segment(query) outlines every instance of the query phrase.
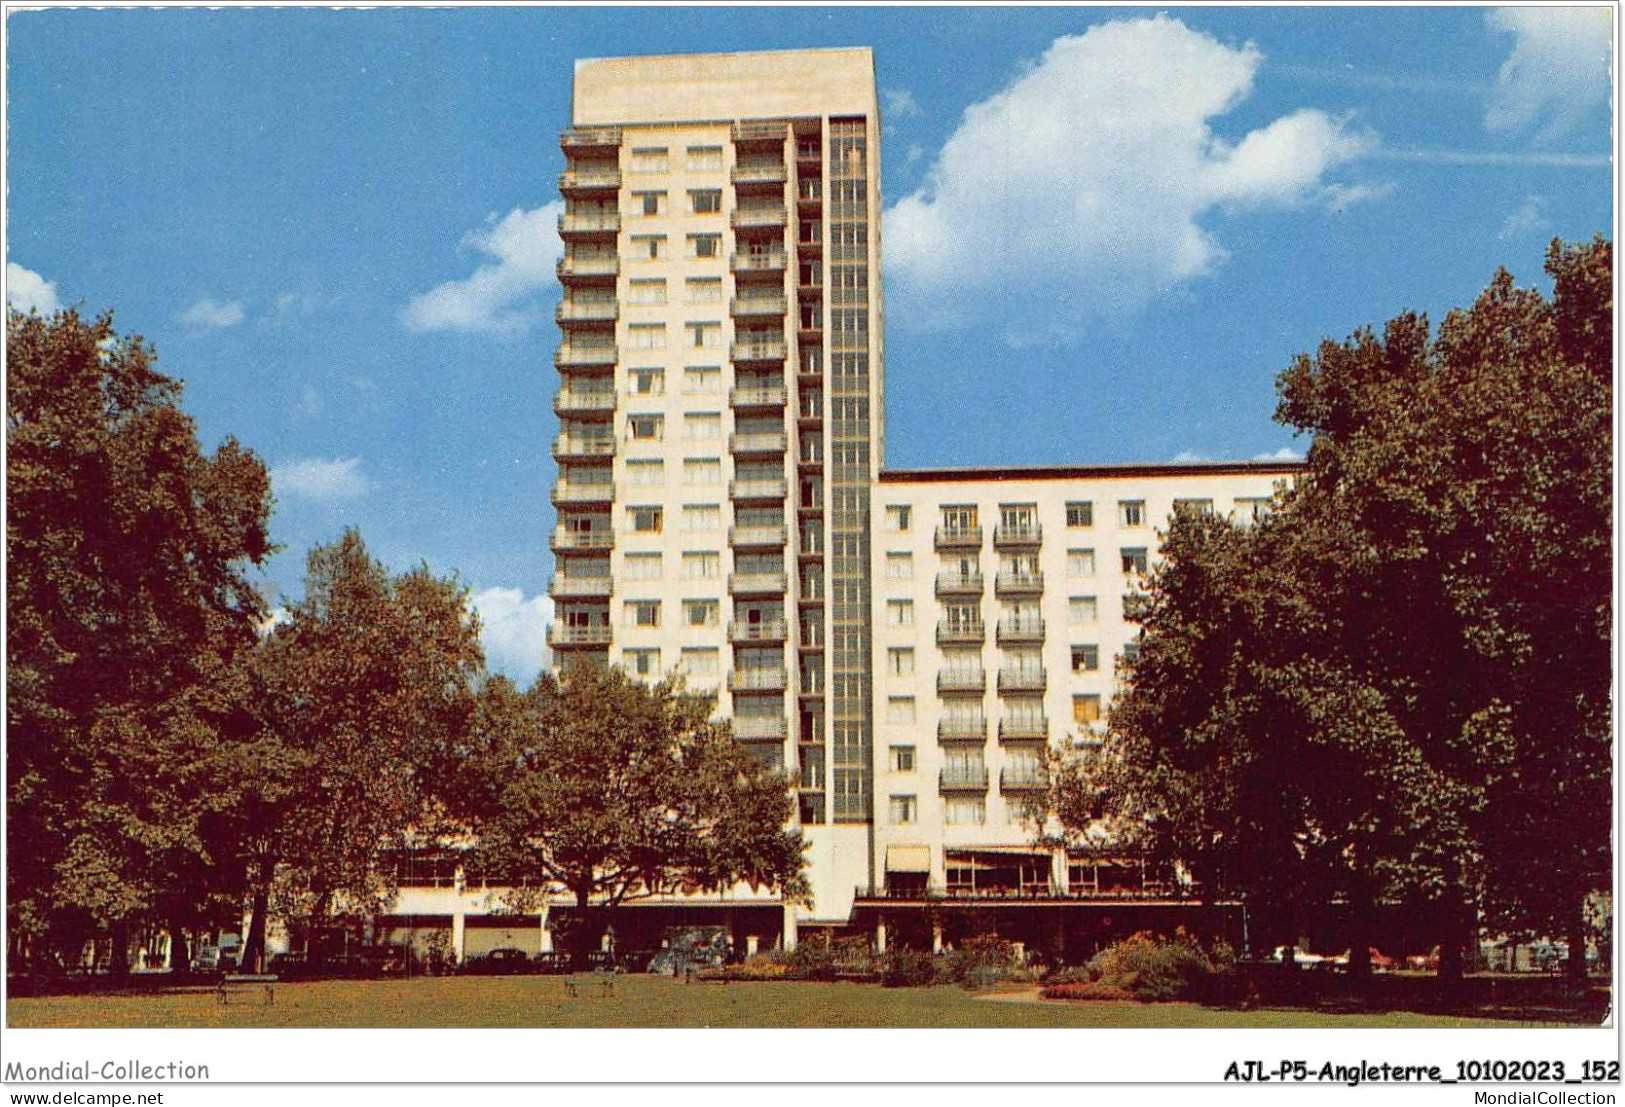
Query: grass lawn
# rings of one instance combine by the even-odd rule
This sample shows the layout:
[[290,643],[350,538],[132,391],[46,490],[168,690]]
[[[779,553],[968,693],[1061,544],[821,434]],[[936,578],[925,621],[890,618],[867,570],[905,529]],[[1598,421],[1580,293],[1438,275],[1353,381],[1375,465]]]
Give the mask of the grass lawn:
[[689,1028],[936,1027],[1024,1028],[1045,1027],[1271,1027],[1511,1027],[1543,1024],[1483,1018],[1470,1019],[1405,1012],[1337,1013],[1288,1008],[1242,1011],[1178,1004],[1028,1002],[979,998],[957,987],[887,989],[874,984],[777,982],[686,984],[661,977],[634,975],[616,981],[613,996],[601,997],[597,985],[582,977],[579,998],[570,998],[560,977],[469,977],[287,983],[278,985],[273,1006],[263,1006],[255,993],[236,994],[229,1006],[218,1005],[213,989],[203,987],[10,999],[7,1005],[8,1027],[209,1028],[280,1027],[462,1028],[467,1027]]

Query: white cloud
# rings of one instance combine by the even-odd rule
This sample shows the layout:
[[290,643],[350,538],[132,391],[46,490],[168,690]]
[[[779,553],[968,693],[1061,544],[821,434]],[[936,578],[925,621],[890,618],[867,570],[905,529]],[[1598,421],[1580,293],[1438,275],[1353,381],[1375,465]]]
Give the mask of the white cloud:
[[361,459],[352,457],[343,459],[304,458],[285,462],[273,468],[270,474],[274,491],[279,495],[323,501],[355,498],[365,495],[371,488],[371,481],[360,471]]
[[1302,461],[1304,456],[1302,452],[1290,446],[1284,446],[1272,452],[1258,454],[1254,456],[1253,461]]
[[60,303],[55,283],[47,280],[37,273],[13,262],[7,262],[5,274],[5,295],[6,303],[25,313],[33,311],[46,316],[60,309]]
[[1177,464],[1205,462],[1210,460],[1207,456],[1191,450],[1183,450],[1172,458],[1172,462]]
[[893,121],[921,115],[921,109],[911,92],[907,89],[895,88],[882,89],[883,116]]
[[1382,160],[1455,166],[1468,165],[1588,169],[1609,167],[1612,163],[1608,154],[1581,154],[1523,151],[1491,151],[1435,148],[1399,148],[1383,147],[1371,152],[1370,157]]
[[245,310],[242,301],[218,302],[211,298],[205,297],[197,301],[176,316],[182,323],[202,329],[216,329],[229,327],[240,323],[245,317]]
[[529,684],[542,668],[551,665],[551,660],[546,641],[547,628],[553,617],[553,602],[545,593],[526,598],[521,589],[494,587],[474,593],[470,601],[480,615],[482,641],[489,669],[505,674],[522,685]]
[[542,316],[536,295],[556,281],[554,268],[563,251],[556,224],[565,207],[560,200],[529,210],[515,209],[499,220],[493,212],[483,228],[465,234],[462,244],[496,260],[481,265],[467,278],[445,282],[413,298],[402,312],[403,322],[413,331],[456,330],[509,334],[522,333]]
[[1529,194],[1517,209],[1508,214],[1498,233],[1498,238],[1504,240],[1552,230],[1552,224],[1546,216],[1547,197],[1537,194]]
[[1493,9],[1485,15],[1489,28],[1514,35],[1513,49],[1501,67],[1484,116],[1485,128],[1494,133],[1517,135],[1533,131],[1536,141],[1550,141],[1571,132],[1593,109],[1607,104],[1611,89],[1610,79],[1612,8],[1543,6]]
[[[1372,138],[1319,111],[1304,109],[1276,119],[1230,143],[1213,132],[1209,121],[1232,110],[1248,93],[1262,58],[1254,46],[1231,47],[1165,16],[1102,23],[1082,35],[1056,39],[1041,59],[998,94],[971,106],[936,158],[921,188],[886,211],[885,231],[892,288],[907,307],[896,318],[925,313],[927,326],[972,322],[979,293],[991,289],[1017,290],[998,307],[1012,332],[1040,319],[1121,313],[1216,269],[1226,252],[1198,220],[1213,209],[1329,202],[1345,205],[1357,197],[1347,189],[1331,193],[1324,179],[1330,170],[1370,149]],[[1012,305],[1028,318],[1010,319]]]

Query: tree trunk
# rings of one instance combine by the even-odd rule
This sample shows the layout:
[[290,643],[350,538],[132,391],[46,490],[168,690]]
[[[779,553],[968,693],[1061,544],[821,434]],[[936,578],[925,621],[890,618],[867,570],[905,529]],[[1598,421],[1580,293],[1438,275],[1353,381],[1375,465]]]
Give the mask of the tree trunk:
[[588,965],[588,955],[598,949],[602,931],[602,924],[598,910],[591,905],[592,883],[588,881],[577,885],[575,892],[577,907],[577,920],[570,942],[572,967],[583,971]]
[[243,945],[241,964],[243,970],[257,973],[264,971],[269,889],[276,862],[271,857],[263,857],[258,860],[252,900],[250,926]]
[[1356,876],[1350,885],[1349,920],[1348,936],[1350,940],[1349,959],[1347,969],[1349,977],[1360,990],[1369,988],[1372,972],[1370,952],[1373,923],[1373,897],[1370,884],[1363,876]]
[[116,978],[123,979],[129,975],[129,928],[126,920],[120,919],[113,922],[110,929],[110,956],[109,971]]
[[178,918],[172,918],[169,923],[170,935],[170,968],[172,976],[185,976],[190,974],[190,948],[183,925]]
[[1579,894],[1569,912],[1567,931],[1568,953],[1566,974],[1569,983],[1578,988],[1586,988],[1588,981],[1586,954],[1587,928],[1585,918],[1585,895]]
[[1465,942],[1463,919],[1463,910],[1460,906],[1450,905],[1443,910],[1441,923],[1438,966],[1436,979],[1442,990],[1453,990],[1460,987],[1463,979],[1463,949]]

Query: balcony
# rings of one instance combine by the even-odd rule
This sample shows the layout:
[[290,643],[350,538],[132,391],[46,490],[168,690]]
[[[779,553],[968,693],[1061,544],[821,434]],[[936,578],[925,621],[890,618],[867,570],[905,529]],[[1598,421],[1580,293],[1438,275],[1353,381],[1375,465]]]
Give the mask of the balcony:
[[938,741],[973,741],[984,742],[987,734],[987,723],[984,717],[943,717],[938,724]]
[[823,201],[822,180],[815,177],[801,180],[798,184],[796,199],[797,205],[815,211]]
[[788,489],[787,482],[783,477],[774,479],[736,479],[729,482],[729,492],[730,498],[737,501],[760,500],[782,500],[786,497]]
[[615,392],[608,390],[596,391],[562,390],[555,395],[554,410],[560,415],[584,415],[613,413],[617,404]]
[[574,193],[618,190],[621,183],[621,175],[618,168],[585,168],[567,169],[559,174],[558,185],[560,192],[568,195]]
[[937,623],[936,640],[939,645],[952,644],[979,644],[985,641],[985,626],[980,620],[970,622],[959,622],[951,623],[944,621]]
[[1049,732],[1047,717],[1042,715],[1023,715],[1008,717],[1000,721],[998,731],[999,741],[1004,742],[1048,742]]
[[999,619],[995,638],[999,644],[1028,643],[1041,643],[1045,636],[1045,621],[1038,617],[1018,618],[1007,618]]
[[730,357],[736,364],[754,362],[783,362],[788,351],[782,336],[768,339],[734,341],[731,346]]
[[762,454],[782,454],[787,448],[788,440],[784,430],[763,432],[737,433],[730,436],[730,452],[737,455]]
[[734,620],[729,623],[730,640],[735,643],[776,643],[785,641],[787,637],[787,622],[783,619],[770,619],[757,622]]
[[567,301],[558,304],[555,311],[556,322],[562,325],[577,323],[614,323],[619,317],[619,304],[616,300],[594,301]]
[[729,691],[736,693],[782,693],[788,686],[787,670],[783,668],[738,668],[730,671],[728,681]]
[[734,297],[730,303],[730,313],[735,318],[782,317],[787,309],[787,298],[781,295]]
[[983,575],[979,572],[970,573],[942,572],[937,575],[935,583],[935,594],[940,597],[961,596],[981,596],[984,586]]
[[737,275],[744,274],[757,274],[782,273],[787,266],[787,253],[782,250],[769,250],[765,251],[739,251],[732,255],[731,264],[732,271]]
[[559,460],[590,461],[608,461],[613,459],[615,452],[615,439],[608,437],[585,437],[570,435],[560,435],[555,439],[552,449],[553,456]]
[[996,596],[1029,596],[1042,594],[1044,585],[1043,574],[1037,571],[1023,572],[1002,569],[996,576],[995,587]]
[[1000,693],[1022,693],[1043,691],[1047,683],[1046,670],[1041,669],[1003,669],[998,673],[997,688]]
[[788,399],[785,388],[781,385],[769,386],[746,386],[733,388],[730,393],[730,404],[737,409],[764,408],[782,408]]
[[750,121],[748,122],[737,122],[732,125],[731,132],[732,139],[735,144],[777,143],[782,145],[788,133],[787,124],[782,121]]
[[618,359],[618,349],[615,345],[583,346],[567,343],[558,348],[554,356],[555,366],[562,371],[581,368],[613,368]]
[[955,792],[966,791],[985,792],[989,782],[989,772],[985,766],[959,766],[942,769],[939,773],[939,792]]
[[557,263],[556,272],[561,282],[570,283],[613,283],[619,272],[619,258],[614,256],[566,256]]
[[743,161],[736,163],[730,172],[730,179],[735,185],[746,184],[782,185],[787,179],[787,167],[781,160]]
[[1047,791],[1050,785],[1050,779],[1047,771],[1040,767],[1030,768],[1013,768],[1008,767],[1000,769],[999,784],[1001,793],[1018,792]]
[[610,483],[592,484],[560,481],[552,488],[552,500],[555,505],[566,504],[597,504],[608,505],[614,501],[614,485]]
[[608,150],[618,148],[621,142],[621,131],[620,127],[604,126],[595,127],[569,127],[560,134],[560,146],[566,152],[596,149]]
[[566,213],[559,216],[557,222],[558,231],[561,236],[584,237],[612,237],[620,232],[621,220],[618,213]]
[[611,629],[608,625],[590,626],[571,626],[555,623],[549,627],[547,637],[549,646],[555,649],[591,647],[603,648],[609,646],[611,639]]
[[735,548],[783,548],[787,543],[788,535],[787,528],[781,524],[768,526],[735,526],[729,528],[729,544]]
[[949,669],[937,672],[936,686],[939,693],[982,693],[986,686],[986,675],[983,669]]
[[732,732],[736,740],[749,742],[756,741],[784,741],[787,735],[787,720],[781,717],[736,717],[731,720]]
[[550,545],[555,552],[602,552],[612,550],[614,543],[614,535],[610,529],[583,531],[556,528],[551,536]]
[[736,596],[761,595],[783,596],[787,589],[787,575],[783,572],[767,572],[763,573],[735,573],[728,575],[729,594]]
[[995,528],[993,538],[994,548],[1026,548],[1040,545],[1042,538],[1042,527],[1034,522],[1018,526],[1000,525]]
[[979,548],[983,540],[983,529],[980,525],[966,526],[948,526],[938,525],[935,530],[934,538],[935,548],[939,550],[969,548]]
[[549,595],[555,599],[594,599],[607,600],[613,593],[613,583],[610,577],[593,577],[575,578],[554,574],[549,587]]
[[783,204],[736,207],[729,218],[734,230],[773,229],[782,228],[786,222],[787,211]]

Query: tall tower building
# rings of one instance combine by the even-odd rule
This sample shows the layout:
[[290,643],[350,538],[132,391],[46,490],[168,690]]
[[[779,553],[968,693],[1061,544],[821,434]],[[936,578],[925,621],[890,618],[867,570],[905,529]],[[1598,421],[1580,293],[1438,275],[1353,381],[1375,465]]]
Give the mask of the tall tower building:
[[808,839],[814,920],[845,921],[857,887],[874,884],[870,500],[883,450],[883,378],[879,222],[879,126],[872,56],[868,48],[583,60],[575,71],[571,126],[562,133],[561,282],[557,462],[553,649],[560,664],[587,658],[653,678],[677,668],[695,691],[714,692],[737,737],[765,763],[790,768],[797,782],[797,821]]

